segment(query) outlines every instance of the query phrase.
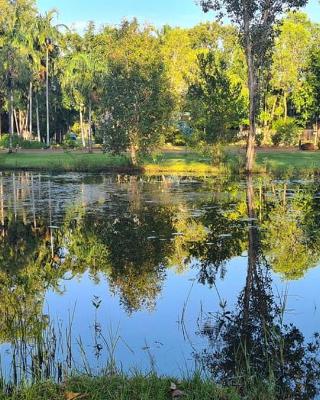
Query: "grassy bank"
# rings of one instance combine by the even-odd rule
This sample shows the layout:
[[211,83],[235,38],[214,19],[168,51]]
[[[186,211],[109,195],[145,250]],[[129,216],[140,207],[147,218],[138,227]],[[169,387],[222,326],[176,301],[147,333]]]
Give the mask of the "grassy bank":
[[98,153],[93,154],[69,152],[53,152],[39,151],[31,152],[32,151],[9,154],[5,153],[0,153],[0,170],[42,170],[52,172],[66,172],[70,171],[81,172],[97,172],[110,170],[111,171],[127,171],[132,169],[129,159],[125,156],[120,156]]
[[146,174],[156,174],[177,173],[206,174],[216,174],[226,172],[227,168],[228,167],[212,165],[210,158],[193,152],[182,151],[169,152],[163,152],[153,159],[145,159],[142,164],[143,170]]
[[[138,168],[133,169],[127,156],[118,156],[109,154],[97,153],[90,154],[77,152],[26,151],[12,154],[0,153],[0,170],[39,170],[51,172],[133,172],[134,170],[151,175],[160,174],[196,174],[201,175],[226,173],[231,171],[236,172],[241,172],[241,160],[244,156],[244,150],[230,151],[224,164],[219,166],[212,165],[210,158],[196,153],[183,151],[165,151],[153,159],[147,158],[143,160]],[[259,150],[257,154],[255,172],[261,172],[297,172],[320,171],[320,152],[285,151],[269,149],[267,150]]]
[[[220,388],[208,381],[201,381],[198,377],[188,381],[183,381],[178,383],[174,380],[152,376],[145,377],[141,376],[130,378],[119,376],[112,377],[103,377],[99,378],[79,377],[71,379],[60,385],[55,384],[51,382],[44,382],[27,387],[15,390],[10,394],[0,394],[0,399],[23,400],[78,400],[82,399],[91,400],[167,400],[171,399],[198,400],[236,400],[241,398],[231,389],[226,389]],[[171,390],[172,383],[176,383],[176,391]]]

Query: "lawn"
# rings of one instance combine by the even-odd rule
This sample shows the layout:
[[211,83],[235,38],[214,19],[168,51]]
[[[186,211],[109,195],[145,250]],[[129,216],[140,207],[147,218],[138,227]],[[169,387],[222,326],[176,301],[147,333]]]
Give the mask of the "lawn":
[[256,160],[258,165],[261,166],[266,165],[267,169],[276,170],[290,169],[301,170],[311,169],[320,170],[320,151],[314,152],[307,152],[298,150],[289,152],[287,151],[274,151],[270,150],[266,151],[261,150],[263,151],[258,151]]
[[[150,174],[182,173],[199,174],[214,174],[225,173],[229,171],[241,172],[241,164],[244,157],[244,149],[230,151],[225,164],[220,166],[212,165],[210,158],[193,152],[183,150],[177,151],[164,151],[153,158],[148,156],[142,160],[138,168],[133,169],[129,159],[126,155],[120,156],[96,152],[92,154],[76,152],[28,151],[10,154],[0,152],[0,170],[42,170],[53,172],[73,171],[78,172],[130,172],[135,171]],[[257,151],[256,172],[292,171],[297,172],[320,171],[320,152],[306,152],[295,150],[287,151],[269,149]]]
[[44,170],[52,172],[72,171],[81,172],[97,172],[109,170],[127,170],[131,169],[130,162],[126,156],[119,156],[100,153],[89,154],[87,153],[63,152],[56,152],[36,151],[34,152],[23,152],[10,154],[4,153],[0,154],[0,169],[5,170],[19,169],[32,170]]
[[210,158],[193,152],[189,152],[181,150],[175,152],[165,151],[153,158],[153,159],[149,157],[144,160],[142,164],[143,170],[146,174],[155,174],[159,173],[163,174],[170,173],[193,173],[201,175],[202,174],[217,174],[223,172],[224,170],[223,166],[215,166],[210,162]]

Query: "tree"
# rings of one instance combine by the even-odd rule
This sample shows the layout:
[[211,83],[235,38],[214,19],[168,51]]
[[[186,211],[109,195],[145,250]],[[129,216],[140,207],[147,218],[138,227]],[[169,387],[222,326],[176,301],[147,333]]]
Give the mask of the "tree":
[[[89,121],[91,121],[92,98],[95,85],[96,71],[97,70],[96,65],[92,58],[84,52],[74,52],[66,61],[64,70],[65,72],[62,77],[62,84],[72,101],[74,107],[79,110],[81,135],[83,148],[86,146],[84,128],[83,117],[84,107],[87,106],[89,113]],[[91,149],[91,126],[89,126],[88,145],[90,151]]]
[[[291,13],[282,21],[279,36],[276,38],[271,73],[271,84],[276,93],[279,93],[283,101],[283,115],[285,120],[288,115],[288,98],[291,93],[296,93],[305,83],[303,80],[303,73],[306,69],[309,54],[312,43],[312,24],[308,19],[306,14],[302,13]],[[274,100],[277,102],[279,96]]]
[[256,131],[256,118],[259,108],[259,83],[265,65],[273,45],[274,32],[274,26],[280,16],[285,12],[305,5],[308,0],[204,0],[200,0],[200,4],[205,12],[212,10],[218,12],[220,17],[225,16],[229,17],[232,21],[238,27],[241,43],[245,51],[248,71],[249,105],[249,131],[247,139],[246,168],[247,172],[251,172],[253,168],[255,151],[254,151]]
[[63,26],[67,28],[66,26],[61,24],[54,26],[53,23],[54,18],[57,13],[56,9],[52,9],[43,16],[39,15],[37,19],[38,41],[38,46],[45,54],[45,76],[46,98],[46,144],[48,148],[50,145],[50,108],[49,110],[50,103],[49,94],[50,86],[49,88],[50,62],[50,54],[54,52],[57,47],[55,43],[61,36],[58,30],[59,26]]
[[240,123],[245,114],[245,103],[241,93],[241,84],[232,85],[231,81],[226,72],[226,63],[222,60],[217,59],[213,52],[206,54],[201,54],[198,56],[199,70],[199,76],[194,84],[189,87],[188,100],[188,108],[191,112],[191,123],[198,133],[197,139],[202,139],[211,144],[219,142],[229,142],[234,139],[238,132],[237,128],[240,126]]
[[307,81],[310,86],[312,94],[311,93],[312,99],[311,112],[318,122],[320,114],[320,51],[317,46],[312,50],[310,58],[308,68]]
[[137,165],[137,152],[146,152],[159,143],[159,139],[169,121],[172,108],[172,101],[157,40],[152,29],[148,27],[141,31],[136,21],[130,22],[124,22],[121,27],[116,33],[117,46],[109,61],[108,73],[104,83],[105,91],[103,102],[102,118],[100,122],[100,128],[106,147],[112,151],[119,152],[130,149],[132,164]]
[[27,60],[30,55],[32,47],[32,38],[31,29],[35,11],[33,0],[16,0],[9,2],[4,2],[3,6],[5,18],[0,18],[0,27],[2,34],[0,38],[0,45],[1,57],[3,60],[3,70],[5,77],[5,88],[8,100],[9,126],[10,141],[9,142],[9,152],[12,152],[12,140],[14,132],[14,95],[15,83],[21,76],[23,71],[27,65]]
[[188,90],[188,80],[191,80],[196,66],[197,58],[197,51],[193,48],[191,38],[190,32],[188,29],[176,28],[165,26],[160,36],[161,51],[164,62],[164,68],[170,85],[170,89],[175,99],[175,104],[178,111],[181,111],[181,104]]

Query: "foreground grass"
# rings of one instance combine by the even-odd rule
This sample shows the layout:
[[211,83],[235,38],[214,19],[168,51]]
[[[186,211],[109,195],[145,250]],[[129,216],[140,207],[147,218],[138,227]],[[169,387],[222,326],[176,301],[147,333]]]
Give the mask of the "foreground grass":
[[[82,399],[93,400],[166,400],[174,398],[178,398],[186,400],[237,400],[241,398],[231,389],[226,389],[218,387],[211,382],[207,381],[203,381],[197,377],[188,381],[183,381],[178,383],[167,378],[159,378],[152,375],[147,377],[139,376],[128,378],[120,376],[95,378],[85,377],[72,378],[62,385],[58,385],[51,382],[45,382],[33,385],[28,387],[15,390],[10,395],[0,394],[0,399],[23,400],[78,400]],[[174,396],[174,392],[170,390],[171,382],[177,383],[177,387],[181,392]]]

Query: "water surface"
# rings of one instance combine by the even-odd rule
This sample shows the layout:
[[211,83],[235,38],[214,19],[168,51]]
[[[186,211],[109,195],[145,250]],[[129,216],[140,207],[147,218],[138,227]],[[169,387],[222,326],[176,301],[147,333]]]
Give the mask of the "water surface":
[[[24,172],[20,173],[3,173],[0,177],[0,279],[1,361],[3,373],[8,380],[19,381],[22,377],[49,376],[60,379],[69,368],[95,373],[102,369],[118,367],[126,371],[140,370],[148,372],[153,369],[162,374],[181,376],[198,369],[223,381],[232,381],[236,369],[242,366],[243,358],[234,356],[245,338],[252,364],[264,370],[271,365],[289,387],[293,386],[292,380],[311,381],[310,375],[318,348],[314,334],[319,330],[320,226],[320,182],[315,178],[307,180],[280,179],[264,176],[250,179],[177,177],[155,177],[79,174],[50,175]],[[306,345],[311,341],[314,347]]]

